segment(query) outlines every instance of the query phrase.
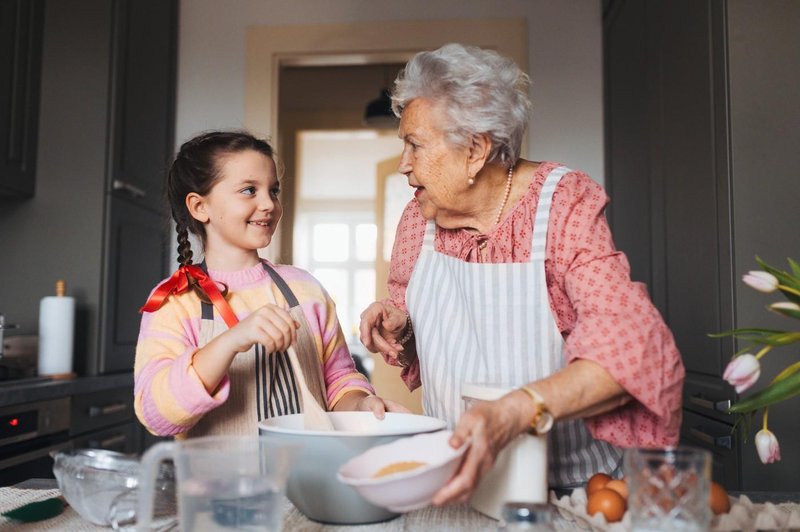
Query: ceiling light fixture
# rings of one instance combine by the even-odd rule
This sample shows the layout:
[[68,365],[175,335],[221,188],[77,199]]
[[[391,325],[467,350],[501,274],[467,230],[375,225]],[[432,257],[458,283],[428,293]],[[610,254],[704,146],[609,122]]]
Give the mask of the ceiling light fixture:
[[379,97],[369,102],[366,107],[363,121],[365,125],[380,129],[391,129],[397,127],[399,120],[394,114],[391,107],[391,98],[388,88],[383,88]]

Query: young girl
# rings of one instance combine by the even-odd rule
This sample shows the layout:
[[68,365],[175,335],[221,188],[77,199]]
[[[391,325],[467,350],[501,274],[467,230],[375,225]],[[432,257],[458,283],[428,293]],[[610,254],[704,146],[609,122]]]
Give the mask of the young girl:
[[[160,435],[256,434],[259,420],[303,411],[298,382],[300,371],[321,406],[330,410],[371,410],[380,419],[385,411],[407,411],[404,407],[376,396],[366,378],[356,371],[336,316],[334,303],[319,282],[308,273],[292,266],[271,264],[259,257],[257,250],[268,246],[282,213],[277,174],[271,145],[244,132],[210,132],[183,143],[167,177],[167,194],[176,226],[180,269],[155,289],[143,310],[135,364],[135,408],[138,418],[152,433]],[[189,230],[201,239],[205,253],[204,262],[194,266],[188,235]],[[293,366],[285,350],[294,344],[300,368]]]

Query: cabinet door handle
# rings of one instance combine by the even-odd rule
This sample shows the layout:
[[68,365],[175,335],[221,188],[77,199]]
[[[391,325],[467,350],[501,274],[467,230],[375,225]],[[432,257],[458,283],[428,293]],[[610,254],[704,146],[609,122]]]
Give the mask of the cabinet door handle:
[[112,184],[113,190],[123,190],[127,192],[131,195],[136,198],[142,198],[146,196],[146,191],[130,183],[123,181],[115,179]]
[[89,417],[95,417],[117,413],[124,411],[128,405],[124,402],[101,406],[93,406],[89,407],[88,411]]
[[697,439],[701,441],[717,447],[723,448],[728,450],[732,449],[733,444],[732,435],[713,435],[706,432],[700,427],[692,427],[690,430],[690,434]]
[[90,440],[88,443],[88,447],[94,449],[105,449],[112,450],[116,448],[124,449],[127,438],[125,434],[117,434],[101,440]]
[[715,411],[727,413],[731,405],[731,400],[714,401],[710,399],[707,399],[698,394],[699,395],[694,395],[689,398],[690,403],[696,406]]

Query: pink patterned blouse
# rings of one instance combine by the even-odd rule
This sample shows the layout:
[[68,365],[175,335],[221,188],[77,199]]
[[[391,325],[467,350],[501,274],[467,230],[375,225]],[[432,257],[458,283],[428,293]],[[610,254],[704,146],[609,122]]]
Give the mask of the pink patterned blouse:
[[[583,172],[571,171],[563,177],[554,193],[548,230],[545,266],[550,306],[565,340],[564,355],[568,362],[577,359],[591,360],[602,366],[635,399],[620,409],[585,420],[594,437],[622,447],[673,445],[678,441],[681,418],[681,404],[684,367],[670,331],[653,305],[643,284],[631,281],[629,264],[624,254],[616,250],[603,212],[609,200],[603,189]],[[559,164],[550,162],[540,163],[527,193],[489,234],[479,235],[462,230],[437,229],[435,245],[437,251],[470,262],[479,262],[478,245],[485,240],[490,263],[523,262],[530,260],[533,221],[540,190],[549,172]],[[391,304],[406,310],[405,290],[420,252],[426,223],[414,199],[406,207],[398,226],[393,250],[388,283]],[[421,386],[419,364],[416,360],[400,374],[411,390]]]

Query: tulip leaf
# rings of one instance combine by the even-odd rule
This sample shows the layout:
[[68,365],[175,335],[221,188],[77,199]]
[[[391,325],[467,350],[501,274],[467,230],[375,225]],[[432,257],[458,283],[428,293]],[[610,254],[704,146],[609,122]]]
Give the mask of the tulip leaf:
[[800,309],[786,308],[781,307],[773,305],[768,305],[766,308],[771,311],[782,315],[791,318],[800,319]]
[[787,345],[795,342],[800,341],[800,332],[784,332],[782,333],[773,335],[763,339],[763,343],[774,346]]
[[[800,277],[788,273],[770,266],[764,262],[757,256],[756,260],[762,268],[765,271],[775,276],[778,280],[780,285],[789,287],[796,291],[800,291]],[[783,289],[779,289],[784,295],[788,299],[793,302],[800,304],[800,295]]]
[[[780,292],[790,301],[797,304],[800,304],[800,296],[798,296],[798,295],[788,291],[781,288],[779,288]],[[800,290],[799,286],[796,290]]]
[[738,328],[736,329],[730,330],[718,333],[711,333],[707,335],[712,338],[720,338],[730,336],[745,339],[758,339],[764,336],[782,333],[785,331],[760,328]]
[[773,381],[769,386],[742,400],[736,403],[729,408],[730,413],[740,414],[754,411],[790,398],[800,394],[800,371],[795,371],[777,381]]
[[787,258],[788,261],[792,270],[794,276],[800,279],[800,266],[797,262],[790,258]]
[[786,368],[772,380],[773,383],[779,382],[799,371],[800,371],[800,362],[791,365]]

